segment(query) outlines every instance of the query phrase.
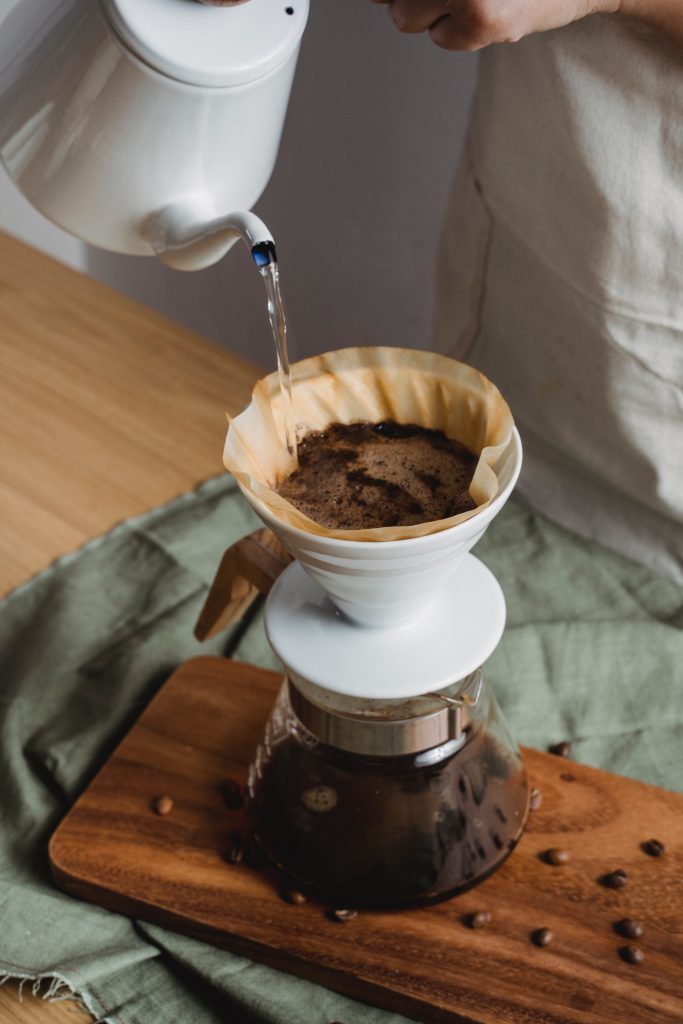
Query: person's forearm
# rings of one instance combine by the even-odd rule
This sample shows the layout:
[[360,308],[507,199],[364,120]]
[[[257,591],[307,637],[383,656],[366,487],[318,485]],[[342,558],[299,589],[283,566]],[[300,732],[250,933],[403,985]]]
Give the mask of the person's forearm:
[[634,17],[657,29],[674,41],[683,46],[683,0],[622,0],[621,7],[621,12],[626,15]]

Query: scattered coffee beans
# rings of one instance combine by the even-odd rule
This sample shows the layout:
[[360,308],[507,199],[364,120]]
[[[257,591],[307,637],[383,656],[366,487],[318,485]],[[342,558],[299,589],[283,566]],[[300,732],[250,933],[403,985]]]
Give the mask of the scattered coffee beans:
[[543,800],[543,795],[541,790],[537,788],[533,788],[530,794],[529,808],[532,812],[537,810],[541,807]]
[[534,944],[540,947],[546,947],[550,945],[554,938],[554,934],[551,929],[547,928],[536,929],[532,934],[532,940]]
[[219,788],[224,802],[229,809],[241,809],[244,805],[244,798],[242,788],[236,780],[232,779],[228,779],[221,783]]
[[655,857],[661,856],[665,851],[665,847],[663,843],[656,839],[651,839],[641,843],[641,849],[650,856]]
[[357,910],[353,909],[331,909],[328,916],[335,921],[343,923],[350,921],[357,917]]
[[548,748],[550,753],[565,758],[569,758],[571,755],[571,743],[568,741],[562,741],[552,745]]
[[627,917],[616,922],[614,926],[616,931],[624,937],[633,939],[642,937],[644,930],[643,925],[638,921]]
[[556,866],[567,864],[570,860],[570,855],[567,850],[556,848],[550,848],[543,853],[543,858],[546,863]]
[[491,912],[485,910],[481,910],[471,914],[466,917],[465,922],[469,928],[477,930],[486,927],[491,923],[492,917]]
[[644,958],[644,954],[639,947],[630,944],[620,947],[619,954],[624,961],[631,964],[636,964],[642,962]]
[[161,816],[164,816],[170,813],[173,809],[174,803],[171,797],[167,795],[161,795],[153,800],[153,809],[155,813]]
[[612,889],[617,889],[625,887],[628,883],[628,877],[626,873],[623,869],[618,869],[602,876],[601,882],[605,886]]
[[281,891],[281,895],[284,901],[293,905],[304,905],[307,901],[306,897],[304,894],[297,890],[286,888]]

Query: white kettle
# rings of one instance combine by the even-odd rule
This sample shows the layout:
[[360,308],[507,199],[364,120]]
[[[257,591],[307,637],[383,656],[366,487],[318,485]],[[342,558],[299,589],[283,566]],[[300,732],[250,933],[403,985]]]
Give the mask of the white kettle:
[[250,210],[265,188],[274,167],[301,39],[308,13],[308,0],[254,0],[228,7],[206,6],[194,0],[57,0],[19,0],[0,27],[0,161],[26,198],[49,219],[77,237],[102,248],[121,253],[157,255],[177,269],[201,269],[219,260],[240,236],[248,243],[258,263],[276,258],[269,230]]

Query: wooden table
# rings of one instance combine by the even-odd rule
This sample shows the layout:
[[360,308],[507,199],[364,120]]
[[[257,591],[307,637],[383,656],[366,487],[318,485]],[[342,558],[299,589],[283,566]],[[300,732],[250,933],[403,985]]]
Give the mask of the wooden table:
[[[234,413],[246,405],[259,368],[118,294],[0,233],[0,509],[0,593],[4,594],[65,553],[130,516],[159,505],[220,471],[226,412]],[[41,1021],[77,1023],[91,1019],[71,1003],[50,1004],[26,994],[19,1004],[16,984],[0,987],[0,1023],[22,1024]]]

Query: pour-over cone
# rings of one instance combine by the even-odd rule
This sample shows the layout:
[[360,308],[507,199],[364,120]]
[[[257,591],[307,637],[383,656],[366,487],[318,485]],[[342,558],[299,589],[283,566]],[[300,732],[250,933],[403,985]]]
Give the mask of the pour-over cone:
[[507,500],[521,469],[522,451],[519,436],[515,428],[507,450],[497,465],[501,489],[494,499],[476,515],[446,530],[410,539],[386,542],[348,541],[312,534],[291,526],[279,519],[243,486],[242,491],[258,515],[340,610],[357,623],[370,626],[390,626],[409,621],[421,614],[446,586],[457,586],[457,572],[460,561],[478,541]]
[[473,511],[432,523],[356,531],[328,530],[311,521],[277,493],[277,485],[295,467],[281,440],[283,412],[275,374],[256,385],[251,405],[230,424],[223,458],[254,510],[340,610],[362,625],[387,626],[409,621],[421,614],[444,586],[452,584],[459,562],[474,545],[508,498],[521,468],[521,444],[506,403],[494,385],[472,368],[433,353],[381,348],[341,350],[293,366],[295,412],[300,436],[310,430],[324,430],[330,423],[392,420],[435,429],[464,444],[479,459],[469,491],[477,507]]

